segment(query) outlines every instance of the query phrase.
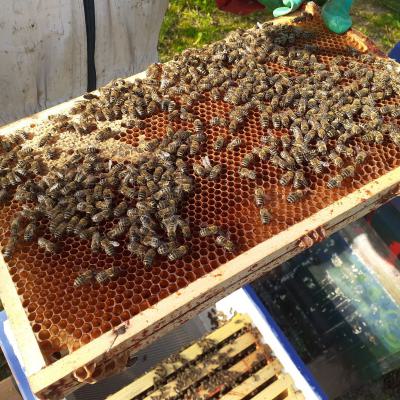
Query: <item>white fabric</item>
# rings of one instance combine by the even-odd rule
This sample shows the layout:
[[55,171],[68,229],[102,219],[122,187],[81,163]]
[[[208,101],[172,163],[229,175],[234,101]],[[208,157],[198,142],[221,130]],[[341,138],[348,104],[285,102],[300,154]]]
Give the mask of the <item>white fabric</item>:
[[[0,0],[0,125],[13,121],[83,94],[87,88],[87,64],[86,31],[83,0]],[[169,0],[95,0],[96,41],[95,48],[95,62],[98,88],[116,77],[126,77],[141,71],[149,64],[157,60],[157,46],[159,31]]]

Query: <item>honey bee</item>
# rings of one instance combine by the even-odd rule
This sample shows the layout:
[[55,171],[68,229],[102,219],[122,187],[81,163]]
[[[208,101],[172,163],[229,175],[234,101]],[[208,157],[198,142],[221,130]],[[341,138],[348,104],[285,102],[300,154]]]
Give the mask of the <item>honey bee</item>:
[[327,184],[327,188],[332,189],[340,187],[342,185],[343,177],[340,175],[336,175],[332,177],[331,177],[328,182]]
[[309,161],[311,166],[316,174],[320,174],[323,172],[324,164],[321,160],[315,157],[316,158],[313,158]]
[[290,167],[286,160],[282,159],[279,155],[273,155],[271,158],[271,163],[275,166],[277,166],[282,169],[294,169]]
[[84,229],[89,225],[89,221],[86,217],[82,217],[77,224],[73,227],[73,231],[75,235],[77,235]]
[[194,130],[197,134],[202,133],[203,133],[204,129],[202,121],[199,119],[195,119],[193,123]]
[[[271,146],[264,146],[260,148],[257,148],[257,153],[256,153],[261,161],[266,161],[270,155],[271,154],[270,149],[271,151]],[[253,154],[256,150],[253,149]]]
[[258,187],[255,188],[254,195],[255,203],[257,207],[261,207],[264,205],[265,201],[265,195],[264,190],[263,188],[258,186]]
[[66,231],[68,224],[66,221],[62,221],[64,222],[61,222],[54,227],[54,229],[50,229],[50,230],[52,234],[55,238],[59,239],[63,236]]
[[159,217],[163,219],[163,218],[167,218],[173,216],[176,212],[177,211],[176,206],[170,206],[163,208],[158,211],[158,213]]
[[286,168],[290,169],[294,169],[296,166],[296,162],[294,158],[290,155],[288,151],[284,150],[280,153],[280,157],[286,162]]
[[101,236],[99,232],[97,231],[93,231],[91,238],[91,250],[94,252],[99,252],[101,249]]
[[227,121],[223,118],[218,116],[215,116],[211,118],[210,123],[211,126],[225,126],[227,125]]
[[163,219],[162,221],[164,226],[165,226],[167,235],[169,239],[175,239],[176,237],[176,233],[177,225],[175,216],[171,216],[171,217]]
[[10,225],[10,232],[12,236],[18,236],[18,234],[21,228],[21,225],[22,219],[20,215],[17,215],[12,221]]
[[295,203],[299,201],[303,198],[304,198],[306,192],[303,190],[298,189],[293,192],[289,193],[289,194],[287,197],[287,202],[291,204]]
[[192,140],[190,144],[190,150],[189,152],[191,156],[196,155],[200,150],[200,142],[196,140]]
[[51,133],[45,133],[41,138],[38,143],[38,146],[41,147],[46,146],[44,145],[48,144],[52,137]]
[[182,157],[186,154],[187,154],[189,150],[189,146],[186,144],[182,144],[182,146],[181,144],[177,150],[177,157]]
[[0,192],[0,204],[3,203],[5,203],[9,198],[9,192],[5,189],[1,189]]
[[101,142],[102,142],[114,137],[116,134],[116,132],[112,131],[113,130],[109,127],[108,127],[96,134],[95,139]]
[[264,208],[260,208],[259,212],[261,221],[263,225],[269,224],[272,219],[272,216],[268,210]]
[[237,149],[240,145],[241,147],[242,141],[239,137],[235,137],[234,139],[230,141],[227,145],[227,150],[232,150]]
[[280,139],[283,147],[286,148],[290,147],[291,143],[291,138],[290,136],[286,134],[287,135],[282,135]]
[[120,270],[116,267],[111,267],[101,271],[95,273],[95,278],[96,282],[100,284],[100,285],[103,284],[109,280],[114,278],[118,276],[120,274]]
[[55,148],[51,148],[47,150],[45,154],[46,159],[50,160],[54,160],[59,157],[60,154],[59,149]]
[[308,186],[308,182],[305,177],[304,172],[300,170],[296,170],[295,173],[293,181],[293,185],[294,189],[299,189],[303,187],[307,187]]
[[224,147],[226,139],[224,136],[221,135],[217,137],[214,143],[214,150],[219,151]]
[[355,158],[355,164],[358,165],[364,163],[367,157],[367,153],[365,151],[361,150],[362,151],[358,151]]
[[59,248],[57,244],[48,240],[43,237],[39,237],[37,242],[39,247],[44,249],[46,252],[51,253],[55,253],[57,252]]
[[145,236],[141,241],[143,245],[157,249],[163,243],[160,238],[154,235],[148,234],[150,235]]
[[222,166],[219,164],[217,164],[213,166],[210,171],[208,177],[210,180],[214,180],[218,178],[221,173],[222,169]]
[[201,228],[199,233],[200,235],[200,237],[204,237],[216,235],[219,231],[219,227],[216,225],[209,225]]
[[335,167],[340,168],[343,166],[344,162],[342,158],[334,151],[331,151],[328,155],[328,156],[332,163]]
[[144,264],[146,268],[150,268],[153,264],[157,253],[155,249],[151,248],[149,249],[148,249],[144,255],[143,260],[143,264]]
[[175,247],[175,242],[164,242],[166,243],[161,243],[159,247],[157,249],[158,254],[162,255],[166,255],[172,251]]
[[213,100],[217,101],[221,99],[222,97],[222,95],[218,88],[212,88],[210,92],[210,96]]
[[375,132],[374,139],[375,143],[380,144],[382,144],[384,140],[384,138],[383,134],[379,132]]
[[272,114],[271,120],[272,122],[273,127],[276,129],[280,129],[281,127],[282,122],[281,121],[281,115],[279,114]]
[[218,235],[215,240],[215,242],[218,246],[222,247],[226,250],[230,252],[233,252],[235,248],[235,246],[233,242],[229,239],[226,237],[222,235]]
[[110,239],[104,238],[100,241],[100,243],[101,247],[107,255],[112,256],[115,254],[115,248],[119,246],[120,245],[118,242],[109,240]]
[[318,152],[318,153],[322,154],[326,154],[327,152],[327,148],[326,144],[324,140],[318,140],[316,144],[316,148]]
[[11,259],[15,251],[17,245],[18,239],[16,236],[11,236],[8,241],[3,250],[3,254],[5,259]]
[[129,199],[135,199],[137,194],[136,190],[125,185],[121,186],[119,192]]
[[167,198],[173,194],[170,186],[166,186],[164,187],[163,187],[155,193],[153,194],[153,198],[157,201],[161,200],[163,198]]
[[193,172],[198,176],[202,177],[206,175],[206,170],[201,164],[197,163],[193,163]]
[[249,179],[254,180],[257,178],[256,172],[253,170],[247,169],[249,168],[243,168],[243,167],[239,169],[239,175],[241,178],[245,178]]
[[92,270],[88,270],[84,272],[76,277],[73,284],[74,288],[78,288],[79,287],[87,284],[91,282],[95,275],[93,271]]
[[350,177],[353,177],[355,173],[355,167],[352,165],[350,165],[344,168],[340,171],[340,175],[341,175],[343,179]]
[[178,247],[176,247],[169,252],[168,254],[168,258],[170,261],[174,261],[184,257],[187,253],[188,252],[188,248],[186,245],[182,245]]
[[282,175],[279,180],[279,182],[282,186],[286,186],[294,179],[295,173],[292,171],[288,171]]
[[244,167],[248,167],[253,163],[255,159],[255,155],[252,153],[248,153],[244,155],[241,161],[241,166]]
[[342,154],[346,156],[347,157],[351,157],[355,154],[354,153],[353,149],[343,144],[340,144],[340,143],[336,145],[335,150],[340,154]]
[[262,128],[263,129],[267,129],[269,126],[270,121],[270,117],[269,113],[265,112],[263,112],[260,117],[260,124]]
[[399,147],[400,147],[400,131],[396,130],[398,129],[390,128],[389,134],[392,141]]

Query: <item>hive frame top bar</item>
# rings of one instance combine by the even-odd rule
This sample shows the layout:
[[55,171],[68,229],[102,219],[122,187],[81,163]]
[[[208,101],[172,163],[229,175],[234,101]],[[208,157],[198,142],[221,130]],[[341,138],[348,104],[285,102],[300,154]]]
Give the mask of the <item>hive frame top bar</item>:
[[[393,170],[286,230],[245,252],[194,282],[132,318],[124,334],[117,337],[114,344],[115,334],[109,331],[78,350],[46,367],[42,355],[3,258],[0,256],[0,294],[18,343],[33,392],[38,393],[53,383],[61,380],[83,365],[100,359],[113,345],[110,353],[116,354],[129,347],[139,349],[198,312],[246,283],[250,282],[309,246],[310,242],[318,241],[387,201],[399,193],[400,181],[400,167]],[[38,124],[45,121],[49,115],[67,111],[78,98],[0,128],[0,135],[9,133],[32,124]],[[364,37],[355,33],[347,33],[366,49],[371,48],[376,52],[376,48]],[[292,17],[284,17],[274,23],[287,23]],[[127,79],[132,80],[144,77],[144,72]],[[41,365],[42,369],[38,370],[38,359],[42,361]]]

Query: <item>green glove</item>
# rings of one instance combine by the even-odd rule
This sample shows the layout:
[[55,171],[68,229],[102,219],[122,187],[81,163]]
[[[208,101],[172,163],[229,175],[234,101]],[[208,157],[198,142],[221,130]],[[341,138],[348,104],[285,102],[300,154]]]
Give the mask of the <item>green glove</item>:
[[289,14],[290,13],[298,9],[302,3],[304,1],[302,0],[282,0],[284,7],[279,7],[275,9],[274,8],[273,15],[274,17],[278,17]]
[[[352,4],[352,0],[327,0],[322,9],[322,17],[327,27],[332,31],[339,34],[346,32],[352,25],[352,20],[350,15],[350,11]],[[304,0],[257,0],[269,10],[273,10],[274,17],[277,17],[288,14],[299,8],[303,1]],[[317,0],[320,4],[325,2],[325,0]]]
[[350,15],[350,11],[352,4],[352,0],[328,0],[326,4],[322,8],[322,16],[325,23],[328,28],[332,31],[339,34],[346,32],[352,25],[352,19]]

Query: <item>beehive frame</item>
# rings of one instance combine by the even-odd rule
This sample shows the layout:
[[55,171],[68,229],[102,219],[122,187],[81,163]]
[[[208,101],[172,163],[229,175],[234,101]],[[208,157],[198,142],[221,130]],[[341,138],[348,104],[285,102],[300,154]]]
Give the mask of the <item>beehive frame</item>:
[[[176,363],[162,362],[167,372],[167,378],[190,368],[183,360],[192,363],[200,363],[202,374],[193,379],[192,384],[195,388],[201,380],[210,378],[217,371],[224,370],[238,374],[239,382],[231,386],[223,383],[207,388],[194,389],[199,397],[212,399],[218,392],[223,400],[240,400],[246,398],[255,391],[259,392],[253,396],[257,399],[271,400],[277,397],[288,399],[304,399],[304,394],[296,389],[292,377],[283,371],[283,367],[279,359],[273,355],[269,346],[261,343],[259,332],[251,327],[252,320],[245,314],[236,314],[233,318],[203,338],[211,342],[211,346],[218,346],[218,351],[223,361],[219,363],[202,363],[201,359],[204,355],[205,351],[201,343],[202,339],[181,351],[179,355],[183,361]],[[151,370],[120,390],[107,397],[107,400],[122,400],[143,398],[148,399],[162,395],[167,399],[174,398],[174,390],[169,389],[177,386],[177,380],[172,378],[158,389],[154,387],[154,380],[157,375],[157,367]],[[256,370],[252,368],[261,358],[266,364]],[[251,347],[255,347],[249,354],[247,350]],[[229,358],[224,357],[224,353],[229,354]],[[188,383],[185,391],[190,387],[190,383]],[[219,347],[223,342],[223,348]],[[271,378],[275,379],[272,383]]]
[[[0,294],[14,331],[22,356],[33,392],[39,395],[56,398],[76,388],[80,383],[72,378],[72,373],[83,366],[119,355],[126,351],[137,350],[149,343],[221,298],[245,284],[252,281],[315,242],[320,240],[387,201],[399,193],[400,175],[400,168],[396,168],[314,214],[243,253],[152,306],[127,321],[126,332],[115,339],[115,335],[111,330],[79,349],[46,367],[45,362],[4,260],[0,258]],[[44,121],[49,115],[64,112],[71,107],[76,99],[2,128],[0,134],[6,134],[20,128]],[[350,31],[351,39],[356,42],[365,50],[377,51],[373,44],[360,34]],[[291,17],[285,17],[276,23],[290,21]],[[139,78],[140,74],[129,79]]]

